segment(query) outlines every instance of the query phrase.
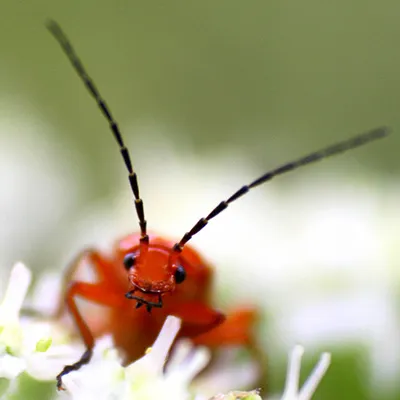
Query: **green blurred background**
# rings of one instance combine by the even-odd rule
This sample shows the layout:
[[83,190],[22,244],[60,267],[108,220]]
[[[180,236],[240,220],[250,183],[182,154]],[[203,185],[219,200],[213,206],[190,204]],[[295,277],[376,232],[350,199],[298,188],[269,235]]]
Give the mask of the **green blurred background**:
[[[377,210],[386,205],[388,186],[393,210],[399,197],[400,93],[399,3],[394,1],[237,1],[169,1],[150,2],[121,0],[105,1],[22,1],[0,0],[0,154],[1,207],[0,257],[5,273],[13,261],[23,259],[35,272],[45,268],[60,270],[72,255],[88,244],[112,240],[135,222],[122,163],[105,122],[53,39],[43,26],[46,18],[55,18],[67,33],[111,108],[129,144],[141,184],[150,226],[158,230],[157,203],[164,194],[174,209],[161,211],[183,219],[169,230],[160,222],[161,231],[172,234],[187,229],[221,199],[219,194],[205,200],[198,195],[187,201],[188,191],[228,193],[264,171],[290,159],[376,126],[387,125],[393,129],[393,135],[384,142],[372,145],[328,164],[326,173],[312,172],[309,184],[344,177],[349,186],[362,184],[370,198],[379,198]],[[369,369],[362,363],[363,350],[338,346],[338,354],[331,371],[315,399],[398,399],[400,394],[395,385],[370,387]],[[299,194],[298,173],[273,186],[279,197],[289,196],[294,212]],[[279,392],[283,377],[285,352],[281,352],[272,372],[272,389]],[[267,225],[269,215],[263,215],[262,201],[268,199],[268,189],[263,189],[256,205],[251,199],[243,200],[242,209],[253,207]],[[388,215],[381,225],[384,234],[385,221],[390,221],[391,248],[396,249],[396,225]],[[231,252],[226,262],[235,258],[235,245],[223,244],[224,236],[217,236],[223,250]],[[112,217],[125,207],[124,214],[113,224]],[[399,274],[395,271],[391,276],[397,289]],[[246,236],[246,232],[238,226],[235,236]],[[239,207],[229,216],[234,220],[241,212]],[[184,173],[197,171],[192,182]],[[392,259],[389,269],[394,270],[398,262]],[[230,291],[220,282],[220,292]],[[221,216],[222,229],[228,220]],[[213,255],[213,262],[225,262]]]

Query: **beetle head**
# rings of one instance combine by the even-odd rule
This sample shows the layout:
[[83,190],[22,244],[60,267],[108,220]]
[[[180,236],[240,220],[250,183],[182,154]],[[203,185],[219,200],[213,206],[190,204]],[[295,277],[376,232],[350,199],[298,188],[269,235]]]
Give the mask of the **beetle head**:
[[178,264],[177,255],[175,252],[156,244],[152,245],[147,241],[142,241],[136,250],[127,252],[124,257],[124,265],[128,272],[128,278],[132,288],[125,296],[129,299],[137,300],[136,308],[145,305],[149,313],[153,307],[161,308],[163,304],[162,297],[164,294],[173,292],[177,284],[183,282],[185,278],[185,272],[182,266]]

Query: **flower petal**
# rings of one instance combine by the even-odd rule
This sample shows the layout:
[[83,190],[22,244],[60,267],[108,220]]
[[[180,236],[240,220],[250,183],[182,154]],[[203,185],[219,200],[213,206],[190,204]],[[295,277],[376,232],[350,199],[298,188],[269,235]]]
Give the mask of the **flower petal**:
[[22,263],[20,262],[15,264],[11,271],[11,272],[7,288],[1,305],[0,306],[0,325],[9,320],[13,321],[17,319],[31,281],[31,271]]
[[282,396],[282,400],[287,400],[296,399],[297,397],[299,381],[301,365],[301,360],[304,353],[304,349],[301,345],[296,345],[289,356],[288,368],[287,373],[286,382],[284,392]]
[[326,372],[330,364],[331,359],[331,355],[328,353],[323,353],[321,356],[319,361],[303,386],[299,394],[299,400],[309,400],[312,396],[316,390],[319,384]]
[[10,355],[11,354],[5,354],[0,357],[0,377],[5,378],[10,380],[15,378],[26,369],[26,363],[24,359]]

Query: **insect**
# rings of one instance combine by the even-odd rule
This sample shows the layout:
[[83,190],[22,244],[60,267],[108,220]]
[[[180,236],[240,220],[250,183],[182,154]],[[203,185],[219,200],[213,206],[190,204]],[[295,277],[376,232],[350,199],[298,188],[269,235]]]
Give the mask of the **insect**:
[[[138,180],[119,128],[109,108],[75,52],[69,41],[57,23],[51,20],[46,25],[66,54],[75,70],[103,113],[118,144],[128,175],[141,233],[129,234],[116,242],[112,254],[106,255],[94,249],[84,250],[71,264],[64,278],[66,305],[75,322],[87,349],[78,362],[65,367],[57,377],[57,387],[61,389],[63,376],[89,362],[96,338],[107,332],[112,334],[116,345],[125,351],[127,363],[137,359],[154,340],[167,316],[171,314],[182,319],[181,337],[191,337],[195,343],[215,347],[226,345],[241,345],[251,349],[256,348],[252,330],[257,314],[254,308],[235,309],[226,316],[212,306],[211,291],[213,271],[203,257],[187,243],[213,219],[230,205],[252,189],[280,175],[384,137],[388,134],[388,128],[380,127],[312,153],[267,172],[247,185],[243,186],[225,200],[220,202],[206,217],[200,219],[178,242],[148,233],[143,204],[139,190]],[[78,297],[107,307],[100,322],[84,317],[76,302]],[[94,283],[73,280],[75,272],[85,262],[89,262],[98,276],[98,281]]]

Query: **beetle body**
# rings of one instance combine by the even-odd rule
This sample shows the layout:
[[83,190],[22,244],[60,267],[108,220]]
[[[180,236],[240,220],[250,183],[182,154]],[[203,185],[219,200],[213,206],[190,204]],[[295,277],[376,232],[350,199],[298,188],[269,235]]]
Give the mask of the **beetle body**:
[[[190,246],[185,246],[177,259],[177,263],[185,272],[184,282],[175,285],[174,290],[159,294],[151,292],[151,287],[140,287],[132,278],[132,272],[136,265],[126,269],[126,260],[133,255],[137,257],[140,253],[140,234],[130,234],[116,242],[110,255],[106,255],[94,250],[85,250],[71,264],[64,278],[64,294],[65,302],[61,302],[57,315],[61,317],[67,305],[87,348],[93,348],[95,339],[106,334],[112,334],[116,347],[123,351],[126,363],[130,363],[143,355],[145,349],[153,343],[168,315],[173,315],[182,319],[182,327],[178,336],[190,338],[197,344],[206,345],[212,348],[219,347],[223,344],[230,346],[245,346],[252,350],[256,348],[253,333],[254,324],[257,318],[257,310],[252,307],[245,307],[232,311],[228,317],[212,307],[212,288],[213,268]],[[156,235],[149,234],[149,244],[146,250],[146,262],[145,274],[141,276],[139,267],[137,281],[146,282],[160,281],[160,277],[164,277],[174,242]],[[87,282],[76,279],[81,269],[87,264],[93,269],[95,277],[94,281]],[[89,300],[89,304],[80,309],[76,301],[77,297]],[[150,313],[147,304],[156,304],[159,295],[162,295],[162,307],[152,307]],[[90,306],[90,302],[104,306],[100,312],[94,312]],[[132,304],[131,297],[121,295],[135,291],[136,306]]]

